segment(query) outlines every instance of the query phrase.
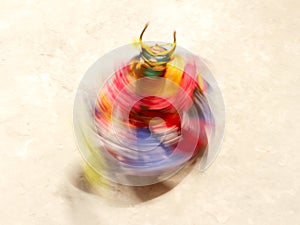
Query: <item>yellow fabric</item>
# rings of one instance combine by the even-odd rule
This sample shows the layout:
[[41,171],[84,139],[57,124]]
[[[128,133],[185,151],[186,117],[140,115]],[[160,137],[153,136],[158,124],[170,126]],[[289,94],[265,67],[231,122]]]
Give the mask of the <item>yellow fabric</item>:
[[203,93],[205,86],[205,84],[201,74],[200,73],[196,76],[198,76],[198,81],[201,93],[202,91]]
[[166,78],[170,80],[179,85],[181,81],[184,69],[184,62],[183,58],[178,55],[175,55],[173,60],[168,63],[166,68],[165,77]]

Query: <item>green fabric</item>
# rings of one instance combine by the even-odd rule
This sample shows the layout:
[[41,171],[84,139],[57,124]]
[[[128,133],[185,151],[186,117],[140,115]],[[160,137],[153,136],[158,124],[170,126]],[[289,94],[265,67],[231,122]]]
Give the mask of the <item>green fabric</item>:
[[163,72],[164,71],[156,71],[149,69],[145,68],[144,73],[145,76],[153,78],[156,77],[160,76]]

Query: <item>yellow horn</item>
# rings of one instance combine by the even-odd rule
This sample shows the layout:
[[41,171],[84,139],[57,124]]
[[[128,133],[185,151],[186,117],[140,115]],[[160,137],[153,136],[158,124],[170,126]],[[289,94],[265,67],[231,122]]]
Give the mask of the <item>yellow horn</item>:
[[142,37],[149,24],[149,23],[148,21],[145,25],[145,26],[141,34],[140,35],[140,42],[142,42]]

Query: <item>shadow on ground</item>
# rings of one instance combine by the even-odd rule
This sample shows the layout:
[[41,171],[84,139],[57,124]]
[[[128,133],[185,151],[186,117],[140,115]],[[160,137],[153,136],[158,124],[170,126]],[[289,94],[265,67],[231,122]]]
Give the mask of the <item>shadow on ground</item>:
[[72,185],[83,192],[94,195],[98,197],[102,200],[111,205],[117,207],[126,207],[138,204],[152,200],[161,196],[167,193],[177,186],[189,173],[193,168],[195,164],[195,160],[188,164],[176,174],[174,176],[163,182],[145,186],[128,186],[115,183],[109,181],[101,177],[97,174],[92,174],[88,171],[89,176],[87,177],[86,166],[78,163],[72,166],[71,172],[68,173],[69,179]]

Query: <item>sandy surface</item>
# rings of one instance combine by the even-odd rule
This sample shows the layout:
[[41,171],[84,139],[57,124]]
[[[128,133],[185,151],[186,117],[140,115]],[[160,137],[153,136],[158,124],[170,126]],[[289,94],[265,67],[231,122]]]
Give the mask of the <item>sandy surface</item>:
[[[0,224],[32,225],[36,224],[49,225],[67,224],[106,225],[128,224],[133,225],[195,225],[206,224],[246,225],[254,224],[273,225],[300,224],[300,138],[299,134],[300,60],[300,38],[299,1],[269,0],[261,1],[175,1],[84,1],[6,1],[0,0],[0,71],[1,81],[0,138],[1,142],[0,155]],[[197,165],[186,169],[182,175],[165,183],[143,188],[133,188],[114,185],[105,187],[110,194],[92,194],[84,182],[80,168],[80,157],[72,130],[72,108],[76,89],[84,73],[95,60],[110,50],[130,42],[138,36],[146,21],[151,22],[144,39],[152,40],[171,41],[173,28],[177,30],[178,44],[209,60],[213,66],[215,75],[223,93],[226,107],[226,130],[221,152],[214,164],[204,173],[199,173]]]

